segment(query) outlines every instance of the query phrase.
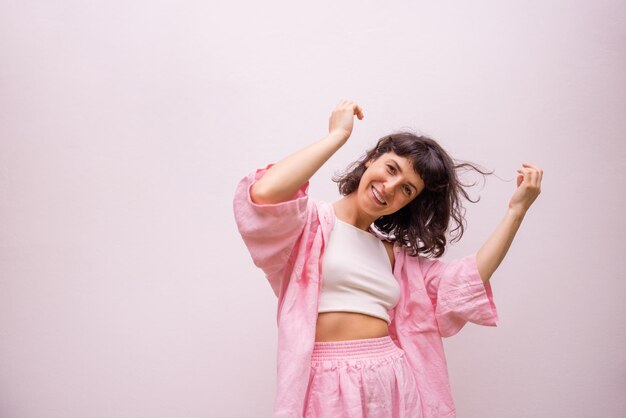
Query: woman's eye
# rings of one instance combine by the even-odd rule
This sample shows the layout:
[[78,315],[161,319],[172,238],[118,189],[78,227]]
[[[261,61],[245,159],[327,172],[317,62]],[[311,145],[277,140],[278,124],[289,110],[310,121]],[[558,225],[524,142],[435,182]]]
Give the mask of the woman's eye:
[[409,186],[405,186],[405,191],[406,195],[410,197],[412,195],[412,191],[410,187]]
[[387,165],[388,169],[389,172],[391,173],[395,172],[395,168],[393,166],[389,165]]

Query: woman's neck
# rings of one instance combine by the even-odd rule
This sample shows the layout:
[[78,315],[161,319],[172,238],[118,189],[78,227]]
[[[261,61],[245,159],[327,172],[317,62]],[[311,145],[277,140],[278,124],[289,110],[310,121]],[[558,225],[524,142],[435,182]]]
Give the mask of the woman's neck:
[[360,229],[367,231],[375,219],[368,215],[359,211],[358,205],[356,203],[356,193],[353,193],[333,203],[333,207],[336,215],[339,219]]

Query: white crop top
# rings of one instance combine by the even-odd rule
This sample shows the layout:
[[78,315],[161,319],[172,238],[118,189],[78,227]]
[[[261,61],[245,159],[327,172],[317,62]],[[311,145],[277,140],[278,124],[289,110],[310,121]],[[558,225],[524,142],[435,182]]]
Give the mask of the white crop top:
[[389,257],[383,243],[374,235],[335,218],[335,224],[325,248],[322,259],[322,287],[319,300],[318,312],[331,312],[338,311],[362,313],[383,319],[390,324],[390,320],[387,310],[396,306],[400,296],[400,287],[393,274]]

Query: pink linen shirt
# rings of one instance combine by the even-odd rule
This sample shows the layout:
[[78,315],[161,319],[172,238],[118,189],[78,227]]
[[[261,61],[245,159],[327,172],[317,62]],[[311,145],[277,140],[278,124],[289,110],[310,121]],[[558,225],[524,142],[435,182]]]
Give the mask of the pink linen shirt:
[[[250,188],[270,166],[247,175],[237,186],[233,204],[237,226],[256,266],[262,269],[278,299],[277,314],[278,337],[277,348],[277,384],[273,418],[302,418],[310,370],[310,363],[315,337],[319,295],[322,280],[321,263],[323,251],[334,224],[335,215],[331,204],[310,199],[307,194],[308,182],[290,200],[275,204],[255,204],[250,197]],[[490,326],[498,326],[498,316],[489,282],[484,285],[477,269],[475,254],[445,263],[440,260],[408,255],[407,250],[398,244],[394,246],[395,263],[392,271],[400,286],[401,294],[398,304],[388,311],[391,319],[389,334],[395,344],[403,350],[414,374],[422,404],[423,418],[447,418],[456,416],[454,403],[452,398],[442,338],[454,335],[468,322]]]

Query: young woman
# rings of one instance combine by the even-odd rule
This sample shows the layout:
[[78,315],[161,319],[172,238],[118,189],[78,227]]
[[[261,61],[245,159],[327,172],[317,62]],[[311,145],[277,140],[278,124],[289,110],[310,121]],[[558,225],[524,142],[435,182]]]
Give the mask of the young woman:
[[[331,204],[307,198],[308,179],[350,138],[355,118],[364,119],[360,105],[344,99],[331,113],[328,136],[273,165],[250,174],[239,183],[233,203],[238,227],[256,265],[263,270],[278,299],[278,375],[274,417],[339,418],[343,417],[376,418],[455,417],[441,338],[454,335],[468,322],[496,327],[498,319],[489,280],[503,259],[526,213],[539,194],[543,170],[527,163],[518,169],[517,186],[502,221],[477,253],[445,263],[437,259],[444,253],[448,229],[457,240],[463,234],[462,198],[469,198],[457,177],[457,169],[470,167],[486,175],[472,164],[457,164],[433,139],[402,132],[384,137],[337,181],[343,198]],[[449,228],[451,218],[457,227]]]

